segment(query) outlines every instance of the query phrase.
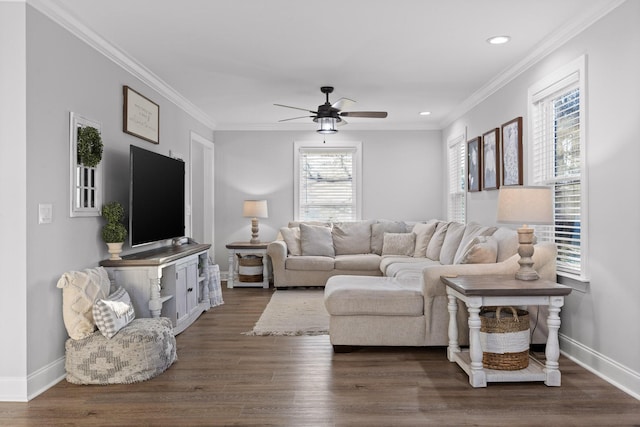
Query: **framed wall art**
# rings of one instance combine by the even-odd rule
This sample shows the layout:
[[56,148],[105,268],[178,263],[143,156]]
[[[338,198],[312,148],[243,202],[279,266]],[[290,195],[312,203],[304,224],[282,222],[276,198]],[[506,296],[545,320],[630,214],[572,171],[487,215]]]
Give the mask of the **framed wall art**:
[[491,190],[498,189],[500,185],[499,138],[499,129],[497,128],[483,134],[482,141],[482,175],[482,181],[481,186],[483,190]]
[[467,142],[467,160],[468,182],[467,188],[469,192],[476,192],[481,190],[481,179],[482,175],[481,156],[480,152],[481,146],[481,137],[477,137]]
[[518,117],[502,125],[502,147],[501,151],[502,167],[502,183],[504,186],[523,185],[523,153],[522,130],[522,117]]
[[153,143],[159,144],[159,105],[153,102],[139,93],[127,86],[123,86],[124,97],[123,116],[123,130],[124,132]]

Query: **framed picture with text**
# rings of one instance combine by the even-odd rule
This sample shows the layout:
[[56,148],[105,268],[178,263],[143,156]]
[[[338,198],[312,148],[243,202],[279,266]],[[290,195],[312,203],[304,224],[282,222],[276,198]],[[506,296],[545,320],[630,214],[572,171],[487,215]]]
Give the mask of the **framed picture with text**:
[[139,93],[127,86],[123,86],[124,97],[123,108],[123,131],[127,133],[155,144],[159,144],[159,105],[153,102]]
[[498,189],[500,185],[499,138],[499,129],[497,128],[483,134],[482,141],[482,179],[481,188],[484,190],[491,190]]
[[523,153],[522,130],[522,117],[518,117],[502,125],[502,147],[501,151],[502,167],[502,183],[504,186],[523,185]]
[[467,187],[469,192],[477,192],[481,190],[481,183],[482,171],[480,150],[481,148],[481,137],[477,137],[467,142],[467,162],[468,180]]

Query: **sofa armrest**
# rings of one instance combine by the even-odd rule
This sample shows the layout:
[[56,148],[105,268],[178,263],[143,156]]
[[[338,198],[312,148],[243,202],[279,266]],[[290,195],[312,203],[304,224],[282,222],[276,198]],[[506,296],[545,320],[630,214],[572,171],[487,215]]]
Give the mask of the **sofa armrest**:
[[[514,275],[520,267],[518,263],[520,256],[516,254],[502,262],[497,263],[475,264],[434,265],[426,267],[422,270],[423,277],[424,297],[446,296],[446,287],[439,277],[446,275]],[[555,281],[556,262],[557,250],[555,243],[546,242],[536,244],[533,257],[534,265],[534,269],[539,273],[542,278]]]
[[276,240],[269,243],[267,247],[267,255],[270,257],[273,269],[274,279],[280,275],[284,274],[286,258],[288,252],[286,242],[283,240]]

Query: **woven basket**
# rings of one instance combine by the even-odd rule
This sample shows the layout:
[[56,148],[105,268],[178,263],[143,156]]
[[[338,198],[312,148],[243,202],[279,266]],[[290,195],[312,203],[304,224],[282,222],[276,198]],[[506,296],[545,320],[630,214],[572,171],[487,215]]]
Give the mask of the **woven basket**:
[[246,255],[236,254],[238,257],[238,279],[240,282],[251,283],[263,282],[263,260],[261,255]]
[[[526,310],[517,310],[513,307],[485,307],[480,314],[481,322],[481,344],[483,351],[483,366],[488,369],[503,370],[518,370],[526,368],[529,362],[529,316]],[[504,313],[505,309],[511,313]]]

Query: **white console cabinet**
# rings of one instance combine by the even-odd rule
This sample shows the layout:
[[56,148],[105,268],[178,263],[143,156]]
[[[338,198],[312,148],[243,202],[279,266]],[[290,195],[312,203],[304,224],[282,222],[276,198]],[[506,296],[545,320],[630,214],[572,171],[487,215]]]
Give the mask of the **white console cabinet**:
[[135,309],[136,317],[168,317],[172,321],[175,334],[182,332],[198,318],[200,314],[210,308],[209,290],[202,269],[206,264],[210,244],[186,244],[179,246],[165,247],[125,256],[120,260],[104,260],[100,263],[108,272],[110,277],[118,285],[126,289],[130,296]]

